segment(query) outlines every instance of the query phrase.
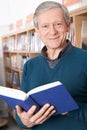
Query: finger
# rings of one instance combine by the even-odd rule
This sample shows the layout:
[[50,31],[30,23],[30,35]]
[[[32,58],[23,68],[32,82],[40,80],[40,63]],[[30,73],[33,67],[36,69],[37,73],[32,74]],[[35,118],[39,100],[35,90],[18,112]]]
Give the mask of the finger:
[[40,112],[38,112],[32,117],[30,121],[33,122],[34,122],[42,116],[47,110],[50,106],[50,104],[46,104],[38,111]]
[[69,113],[67,112],[63,112],[65,113],[61,113],[61,115],[65,115]]
[[44,105],[39,111],[40,112],[38,112],[30,118],[30,122],[34,122],[43,115],[46,110],[47,110],[50,105],[48,104]]
[[35,121],[37,124],[45,121],[46,120],[56,112],[56,110],[54,110],[54,106],[51,106],[42,116]]
[[[39,120],[39,124],[41,124],[51,117],[56,111],[54,109],[46,118],[40,121]],[[36,123],[37,123],[37,122],[36,121]]]
[[21,114],[23,110],[22,109],[19,105],[16,105],[16,110],[18,115],[20,115]]
[[38,113],[37,113],[32,117],[30,121],[33,122],[39,121],[38,122],[38,123],[43,119],[41,118],[46,118],[46,117],[54,108],[54,106],[51,106],[50,108],[50,104],[47,104],[43,106]]
[[23,120],[24,124],[30,128],[34,126],[35,125],[37,125],[29,119],[31,119],[31,118],[34,114],[36,110],[36,106],[34,105],[27,111],[26,116],[25,114],[22,118],[22,122]]
[[28,114],[30,118],[32,115],[34,115],[35,112],[37,107],[34,105],[28,110],[27,114]]

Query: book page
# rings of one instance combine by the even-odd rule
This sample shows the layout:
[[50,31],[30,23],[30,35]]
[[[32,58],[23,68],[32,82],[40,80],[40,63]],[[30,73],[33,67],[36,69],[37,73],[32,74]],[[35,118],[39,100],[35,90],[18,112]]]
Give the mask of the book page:
[[50,83],[43,85],[42,85],[31,90],[27,93],[27,96],[31,94],[35,93],[48,89],[55,87],[62,84],[61,82],[57,81],[56,82]]
[[18,99],[25,100],[26,96],[26,92],[25,94],[23,91],[16,89],[6,87],[2,86],[0,86],[0,95],[1,95],[13,98]]

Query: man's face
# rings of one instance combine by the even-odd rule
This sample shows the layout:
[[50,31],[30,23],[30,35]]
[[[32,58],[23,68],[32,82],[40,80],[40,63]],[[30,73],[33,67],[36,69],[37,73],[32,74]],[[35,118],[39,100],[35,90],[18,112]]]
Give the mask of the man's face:
[[54,49],[59,48],[63,48],[65,44],[67,33],[69,29],[69,27],[66,23],[64,17],[64,15],[61,9],[59,8],[55,8],[51,9],[47,11],[45,11],[39,15],[37,19],[38,21],[38,28],[36,28],[36,31],[38,35],[43,42],[47,47],[47,48]]

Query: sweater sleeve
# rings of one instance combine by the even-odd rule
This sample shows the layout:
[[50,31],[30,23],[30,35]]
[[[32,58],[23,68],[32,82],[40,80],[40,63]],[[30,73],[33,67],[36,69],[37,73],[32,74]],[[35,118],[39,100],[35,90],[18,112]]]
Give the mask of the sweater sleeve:
[[78,120],[85,121],[87,122],[87,103],[78,103],[79,107],[79,109],[72,111],[67,114],[67,116],[69,116],[73,118]]

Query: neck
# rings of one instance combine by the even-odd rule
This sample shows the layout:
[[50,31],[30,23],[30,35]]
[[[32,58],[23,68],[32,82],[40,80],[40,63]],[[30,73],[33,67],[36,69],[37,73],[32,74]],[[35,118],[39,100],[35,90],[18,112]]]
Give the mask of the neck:
[[57,58],[59,54],[62,49],[48,49],[46,53],[48,58],[52,60],[56,59]]

